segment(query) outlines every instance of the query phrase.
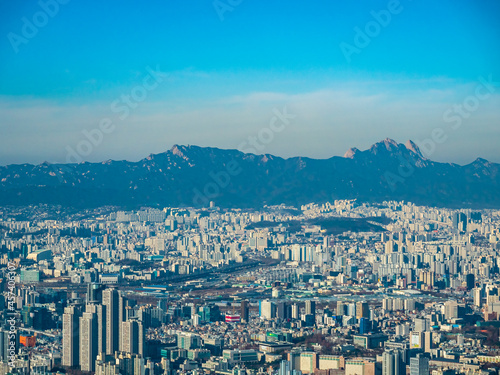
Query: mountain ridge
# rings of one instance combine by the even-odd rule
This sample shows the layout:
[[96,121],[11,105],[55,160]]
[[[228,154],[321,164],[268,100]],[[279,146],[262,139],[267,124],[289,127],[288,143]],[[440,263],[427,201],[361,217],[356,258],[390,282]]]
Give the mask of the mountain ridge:
[[269,154],[255,155],[236,150],[177,144],[165,152],[150,155],[136,162],[111,160],[95,163],[51,164],[46,162],[39,164],[14,164],[0,167],[0,205],[23,205],[43,203],[72,205],[78,207],[92,207],[106,205],[125,206],[206,206],[210,200],[223,207],[259,207],[263,205],[284,203],[297,205],[315,201],[319,202],[337,199],[356,199],[369,202],[380,202],[384,200],[405,200],[420,204],[455,207],[500,208],[500,165],[480,158],[466,165],[435,162],[424,157],[416,144],[410,140],[403,144],[388,138],[363,151],[352,147],[342,156],[333,156],[324,160],[298,156],[285,158]]

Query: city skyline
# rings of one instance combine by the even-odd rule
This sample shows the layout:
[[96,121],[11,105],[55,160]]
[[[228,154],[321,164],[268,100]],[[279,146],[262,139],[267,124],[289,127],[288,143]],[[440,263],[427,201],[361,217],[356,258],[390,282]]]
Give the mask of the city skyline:
[[0,4],[0,374],[155,375],[499,375],[500,352],[500,32],[498,0],[372,0],[368,1],[188,0],[179,1],[95,0],[4,0]]
[[[143,375],[146,368],[158,374],[195,375],[199,372],[256,375],[318,375],[327,370],[342,375],[354,375],[358,369],[367,375],[426,375],[452,367],[458,374],[490,369],[498,362],[499,289],[500,211],[437,208],[390,200],[379,204],[358,203],[354,200],[337,200],[322,204],[309,203],[296,208],[284,205],[268,206],[260,210],[224,209],[213,205],[208,209],[166,207],[126,211],[108,207],[91,210],[60,212],[60,208],[47,206],[7,207],[0,211],[2,265],[8,291],[3,292],[9,308],[0,312],[10,325],[17,323],[8,335],[6,324],[0,329],[0,345],[13,347],[17,355],[0,351],[0,373],[7,374],[9,369],[33,373],[60,369]],[[370,226],[358,225],[363,218]]]

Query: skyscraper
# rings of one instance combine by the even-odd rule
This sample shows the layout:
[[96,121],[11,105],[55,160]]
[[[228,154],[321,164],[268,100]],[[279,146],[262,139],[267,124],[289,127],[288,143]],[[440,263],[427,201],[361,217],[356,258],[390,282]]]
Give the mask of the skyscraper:
[[88,283],[87,286],[87,295],[86,297],[87,303],[101,303],[102,301],[102,285],[97,283]]
[[483,293],[482,288],[475,288],[473,292],[474,304],[477,307],[482,307],[482,297]]
[[359,321],[359,333],[362,334],[367,334],[371,329],[371,321],[367,318],[360,318]]
[[278,373],[278,375],[302,375],[302,371],[294,369],[293,366],[292,362],[288,360],[282,360],[280,366]]
[[356,317],[357,319],[366,318],[370,319],[370,315],[369,304],[366,302],[360,301],[356,303]]
[[430,330],[430,322],[428,319],[424,318],[415,318],[414,323],[415,321],[415,329],[413,329],[417,332],[425,332]]
[[8,331],[4,330],[5,329],[0,328],[0,361],[7,361],[8,359]]
[[[5,362],[9,362],[9,356],[10,356],[9,352],[13,349],[17,353],[19,346],[19,335],[20,334],[16,333],[14,338],[8,336],[13,333],[9,330],[0,328],[0,362],[4,361]],[[13,348],[11,347],[11,343],[15,347]]]
[[466,285],[468,290],[472,290],[475,286],[475,275],[471,273],[466,275]]
[[122,333],[121,330],[122,326],[121,323],[128,320],[126,307],[128,306],[129,302],[129,300],[120,292],[118,292],[118,347],[120,347],[120,343],[122,342],[122,336],[121,338]]
[[356,317],[356,303],[349,303],[347,306],[347,315],[349,316]]
[[140,321],[133,319],[135,320],[129,320],[121,323],[122,329],[122,338],[121,351],[126,352],[132,354],[138,354],[142,356],[144,355],[144,350],[145,334],[144,330],[143,325]]
[[240,311],[241,316],[241,320],[244,322],[249,322],[249,304],[248,300],[245,300],[241,301],[241,313]]
[[62,346],[63,353],[62,358],[62,366],[80,366],[80,340],[79,319],[81,315],[81,306],[72,305],[74,306],[69,306],[64,309],[63,319]]
[[86,312],[91,312],[96,314],[97,322],[98,354],[102,353],[106,353],[106,342],[107,344],[106,335],[107,331],[106,320],[107,316],[106,315],[106,306],[99,304],[89,304],[86,308]]
[[410,359],[410,375],[429,375],[429,358],[425,355],[423,353],[419,353],[416,357]]
[[464,213],[460,212],[456,212],[452,217],[452,224],[453,228],[458,229],[461,231],[465,231],[467,226],[467,217]]
[[161,309],[165,312],[167,312],[168,308],[168,299],[166,298],[159,298],[157,307]]
[[273,301],[267,300],[260,300],[259,303],[260,317],[264,319],[272,319],[276,317],[276,305]]
[[382,375],[406,375],[406,367],[403,362],[403,353],[398,350],[388,350],[383,353],[382,360]]
[[278,373],[278,375],[289,375],[291,374],[290,363],[288,360],[282,360],[280,366]]
[[448,321],[448,319],[458,318],[459,314],[459,310],[457,301],[453,300],[448,300],[450,301],[445,302],[445,317]]
[[200,336],[196,334],[188,332],[184,332],[182,333],[177,335],[177,346],[180,348],[188,350],[201,348],[203,346],[203,342]]
[[433,345],[433,334],[431,331],[427,331],[425,332],[424,333],[424,350],[426,353],[430,353],[434,346]]
[[287,313],[287,304],[283,301],[281,301],[276,303],[276,317],[282,319],[286,319],[288,318]]
[[119,350],[119,331],[120,327],[119,322],[119,295],[117,289],[107,289],[103,291],[103,304],[106,308],[106,354],[113,355],[115,351]]
[[300,359],[301,351],[296,349],[294,349],[290,351],[287,356],[288,361],[290,364],[290,370],[295,371],[293,370],[299,371],[300,367]]
[[98,352],[98,326],[97,315],[96,313],[85,311],[80,319],[80,367],[82,371],[94,371],[95,367],[95,362]]
[[309,314],[314,315],[316,314],[315,304],[315,301],[309,300],[307,300],[305,304],[305,314]]
[[346,315],[345,314],[345,308],[346,304],[345,303],[341,301],[337,301],[337,309],[336,314],[340,316]]

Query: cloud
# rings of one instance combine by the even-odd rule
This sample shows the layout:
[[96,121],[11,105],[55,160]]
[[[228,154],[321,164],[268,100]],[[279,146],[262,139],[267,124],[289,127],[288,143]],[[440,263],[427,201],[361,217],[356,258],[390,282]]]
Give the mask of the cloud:
[[500,97],[497,93],[481,104],[479,109],[466,119],[460,129],[451,132],[448,124],[443,122],[443,113],[454,104],[462,102],[474,89],[476,83],[451,83],[445,79],[437,82],[423,82],[419,85],[384,81],[355,82],[306,92],[294,93],[266,91],[199,99],[163,97],[155,94],[137,106],[126,119],[122,120],[110,108],[111,101],[101,100],[80,105],[77,100],[67,101],[44,100],[27,97],[0,97],[0,112],[2,135],[0,139],[0,164],[49,161],[56,162],[65,160],[67,146],[73,147],[84,138],[82,131],[97,128],[101,118],[111,118],[117,129],[106,135],[102,143],[85,158],[90,161],[113,159],[139,160],[151,153],[163,152],[174,144],[192,144],[236,149],[240,143],[269,125],[273,116],[273,109],[285,107],[297,117],[266,146],[263,152],[286,157],[299,155],[320,158],[342,155],[350,147],[367,148],[373,143],[390,136],[402,143],[409,139],[418,140],[427,138],[436,126],[447,130],[450,138],[435,151],[433,159],[463,163],[469,162],[480,156],[500,163],[500,154],[492,142],[499,139]]

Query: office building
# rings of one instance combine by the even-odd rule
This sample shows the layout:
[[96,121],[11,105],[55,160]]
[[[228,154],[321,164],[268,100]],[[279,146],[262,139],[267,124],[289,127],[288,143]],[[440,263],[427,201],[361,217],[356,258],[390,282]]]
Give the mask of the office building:
[[302,371],[293,368],[293,364],[288,360],[282,360],[280,364],[280,367],[278,371],[278,375],[302,375]]
[[316,313],[316,308],[315,301],[309,300],[305,302],[305,314],[315,315]]
[[248,323],[249,321],[249,302],[248,300],[245,300],[241,301],[241,310],[240,314],[241,318],[242,321]]
[[473,274],[467,274],[466,277],[466,285],[468,290],[472,290],[475,286],[475,275]]
[[11,344],[12,344],[16,353],[19,349],[20,343],[19,331],[14,331],[16,337],[8,337],[13,333],[9,330],[0,328],[0,361],[9,362],[9,355],[10,357],[9,351],[12,349]]
[[398,350],[386,350],[382,356],[382,375],[406,375],[406,367],[403,361],[403,353]]
[[370,319],[370,315],[369,304],[366,302],[361,301],[356,303],[356,317],[357,319],[366,318]]
[[447,320],[450,319],[458,318],[459,314],[459,312],[458,314],[459,309],[457,301],[453,300],[452,300],[445,302],[445,317]]
[[415,329],[413,329],[417,332],[425,332],[430,330],[430,322],[428,319],[422,318],[415,318],[414,323],[415,321]]
[[177,346],[182,349],[189,350],[201,348],[204,345],[200,336],[193,333],[186,332],[182,332],[177,335]]
[[262,319],[272,319],[276,317],[276,305],[273,301],[267,300],[262,300],[260,301],[259,302],[259,314]]
[[88,283],[87,286],[86,302],[89,303],[102,303],[102,285],[98,283]]
[[297,303],[293,303],[291,307],[291,311],[292,319],[299,319],[300,317],[300,311],[299,307]]
[[430,371],[429,370],[429,359],[426,354],[420,353],[415,357],[410,359],[410,375],[429,375]]
[[338,301],[337,304],[337,309],[336,314],[340,316],[341,316],[345,315],[346,311],[346,304],[344,302]]

